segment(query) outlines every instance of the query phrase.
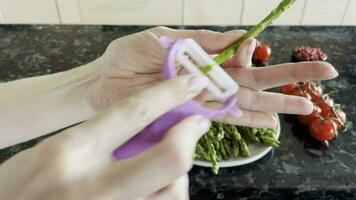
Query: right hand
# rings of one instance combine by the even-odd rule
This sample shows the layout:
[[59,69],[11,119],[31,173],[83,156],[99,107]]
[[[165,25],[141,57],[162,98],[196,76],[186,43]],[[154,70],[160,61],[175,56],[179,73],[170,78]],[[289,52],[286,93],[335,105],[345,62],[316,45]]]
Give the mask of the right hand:
[[63,200],[74,199],[188,199],[188,180],[187,173],[192,166],[192,160],[197,140],[210,128],[210,121],[200,116],[192,116],[185,119],[170,129],[160,143],[132,158],[120,161],[113,160],[111,152],[117,147],[124,143],[157,118],[166,112],[194,97],[206,86],[206,80],[192,75],[184,75],[161,83],[116,103],[93,118],[81,124],[66,130],[44,141],[32,148],[16,155],[2,165],[0,169],[0,199],[59,199]]
[[[91,106],[97,110],[110,106],[113,102],[131,95],[161,82],[161,73],[165,52],[159,41],[159,37],[164,36],[168,36],[174,39],[183,38],[192,38],[198,42],[207,53],[212,54],[216,54],[220,52],[227,46],[240,37],[245,32],[236,30],[223,33],[204,30],[176,30],[164,27],[156,27],[147,30],[119,38],[111,42],[102,56],[90,64],[91,68],[94,68],[98,78],[89,86],[89,101]],[[313,107],[312,103],[305,98],[297,96],[293,96],[270,92],[262,91],[263,90],[291,83],[308,80],[327,79],[334,78],[338,74],[330,64],[323,62],[315,62],[291,63],[255,68],[250,67],[252,56],[255,46],[255,39],[247,39],[240,46],[234,57],[224,63],[223,66],[233,79],[240,85],[240,90],[236,93],[238,106],[241,108],[242,116],[237,118],[227,114],[216,120],[223,122],[243,126],[276,128],[277,122],[273,113],[304,114],[308,114],[312,111]],[[209,107],[220,107],[221,104],[213,100],[208,93],[203,93],[196,100]]]

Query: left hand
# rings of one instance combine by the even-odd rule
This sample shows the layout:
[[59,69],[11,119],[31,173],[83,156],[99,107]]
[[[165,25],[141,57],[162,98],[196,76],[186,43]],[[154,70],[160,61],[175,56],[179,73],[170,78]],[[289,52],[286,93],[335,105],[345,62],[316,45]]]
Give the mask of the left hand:
[[[93,83],[89,93],[89,102],[94,108],[99,110],[108,106],[117,100],[124,98],[139,91],[161,82],[161,71],[164,58],[165,52],[159,41],[159,37],[165,35],[174,39],[181,38],[193,38],[210,54],[215,54],[219,52],[243,34],[243,31],[231,31],[224,33],[202,30],[176,30],[163,27],[156,27],[115,40],[108,47],[105,53],[91,64],[92,67],[97,68],[98,76],[97,80]],[[320,79],[328,79],[336,77],[337,73],[330,64],[323,62],[308,62],[293,64],[283,64],[258,68],[250,68],[252,55],[255,47],[255,39],[248,39],[242,43],[237,53],[229,60],[222,65],[226,70],[237,82],[241,86],[239,92],[237,93],[238,103],[242,111],[242,116],[238,118],[232,117],[230,115],[222,116],[219,120],[228,123],[239,125],[255,127],[275,127],[277,122],[272,113],[309,114],[312,110],[312,103],[306,98],[261,91],[262,90],[287,84],[300,81]],[[216,102],[212,102],[208,95],[202,95],[197,100],[208,106],[220,106]]]
[[[199,139],[210,128],[210,121],[201,116],[196,115],[185,118],[169,129],[160,142],[135,156],[124,160],[113,160],[112,151],[117,147],[123,144],[163,114],[175,107],[191,99],[200,93],[206,85],[207,80],[193,75],[184,75],[163,82],[115,103],[89,120],[76,126],[67,129],[43,141],[34,147],[26,150],[16,155],[1,165],[0,170],[0,200],[6,200],[15,199],[19,200],[58,199],[62,200],[93,199],[141,199],[147,200],[172,199],[189,199],[188,192],[188,179],[187,174],[192,166],[195,146]],[[160,104],[157,104],[157,99],[161,100]]]

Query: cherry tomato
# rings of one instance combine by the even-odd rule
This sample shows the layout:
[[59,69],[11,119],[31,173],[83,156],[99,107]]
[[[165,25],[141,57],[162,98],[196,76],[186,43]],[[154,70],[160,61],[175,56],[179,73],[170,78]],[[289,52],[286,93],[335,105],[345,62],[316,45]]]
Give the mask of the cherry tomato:
[[322,119],[316,119],[310,124],[309,129],[310,132],[314,139],[321,141],[329,140],[335,137],[337,133],[336,125],[334,121],[330,119],[320,120]]
[[314,107],[312,113],[308,115],[298,115],[298,117],[297,117],[300,123],[301,123],[305,125],[309,125],[314,121],[318,119],[320,119],[320,113],[321,109],[318,106],[314,105]]
[[291,94],[294,90],[295,92],[297,84],[295,82],[294,84],[290,84],[282,86],[280,88],[281,93],[286,94]]
[[337,115],[336,118],[337,119],[333,119],[337,126],[337,128],[341,128],[342,127],[342,123],[341,125],[340,120],[344,125],[346,122],[346,116],[345,112],[340,109],[339,109],[335,111]]
[[302,91],[299,89],[297,88],[295,89],[291,92],[287,95],[299,96],[302,96],[302,92],[301,94]]
[[296,89],[294,90],[296,91],[291,92],[289,95],[299,96],[304,97],[310,100],[312,99],[311,95],[310,94],[303,91],[299,88],[298,88]]
[[310,93],[305,92],[301,94],[301,96],[306,98],[310,100],[312,100],[312,97]]
[[256,47],[253,54],[253,58],[254,60],[267,61],[269,59],[271,52],[271,48],[266,44],[260,44],[260,45]]
[[334,101],[330,96],[326,96],[324,97],[323,98],[324,102],[330,106],[331,107],[335,106],[334,105]]
[[308,92],[311,96],[313,101],[315,101],[319,100],[323,93],[323,91],[321,87],[319,86],[314,82],[305,82],[301,85],[301,89],[306,92]]
[[319,106],[321,110],[320,115],[323,117],[328,117],[333,116],[333,114],[332,110],[329,105],[326,102],[320,101],[316,103],[317,105],[318,106]]

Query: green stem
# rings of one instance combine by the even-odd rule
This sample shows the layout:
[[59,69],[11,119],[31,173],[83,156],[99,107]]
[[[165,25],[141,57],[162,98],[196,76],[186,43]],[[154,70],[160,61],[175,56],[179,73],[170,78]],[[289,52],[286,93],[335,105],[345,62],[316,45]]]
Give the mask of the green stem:
[[[218,64],[220,64],[231,58],[238,49],[241,43],[245,40],[249,38],[254,38],[256,37],[267,27],[276,19],[287,9],[289,8],[289,6],[293,4],[296,0],[283,0],[275,9],[271,11],[269,15],[263,19],[260,23],[253,27],[247,32],[243,35],[237,40],[228,46],[225,50],[215,57],[214,56],[214,61]],[[212,65],[208,65],[201,68],[201,72],[205,73],[209,72],[212,67]]]

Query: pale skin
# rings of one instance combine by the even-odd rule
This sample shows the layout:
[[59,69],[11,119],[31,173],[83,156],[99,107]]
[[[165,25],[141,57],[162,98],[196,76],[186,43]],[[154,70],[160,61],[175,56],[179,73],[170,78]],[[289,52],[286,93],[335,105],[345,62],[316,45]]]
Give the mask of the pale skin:
[[[64,131],[43,141],[34,147],[16,155],[0,166],[0,199],[189,199],[187,173],[192,165],[192,157],[196,143],[209,127],[210,122],[199,115],[186,118],[169,130],[162,142],[133,158],[122,161],[114,161],[110,155],[111,151],[129,139],[162,114],[192,98],[208,106],[216,106],[209,95],[202,91],[206,85],[206,80],[188,74],[166,81],[161,81],[160,74],[165,51],[158,41],[159,36],[165,35],[175,38],[193,38],[210,54],[216,54],[241,35],[241,31],[221,33],[209,31],[174,30],[162,27],[158,27],[117,39],[110,44],[103,55],[91,63],[57,74],[14,81],[0,85],[0,113],[8,113],[0,115],[0,148],[4,148],[83,121],[85,122]],[[237,95],[242,114],[239,118],[227,115],[221,117],[217,120],[233,124],[257,127],[275,127],[277,122],[272,113],[309,114],[312,110],[312,104],[305,98],[261,91],[262,90],[298,81],[336,78],[338,74],[330,64],[322,62],[310,62],[294,64],[283,64],[258,68],[250,68],[250,61],[256,41],[248,38],[242,45],[233,58],[222,65],[241,87]]]

